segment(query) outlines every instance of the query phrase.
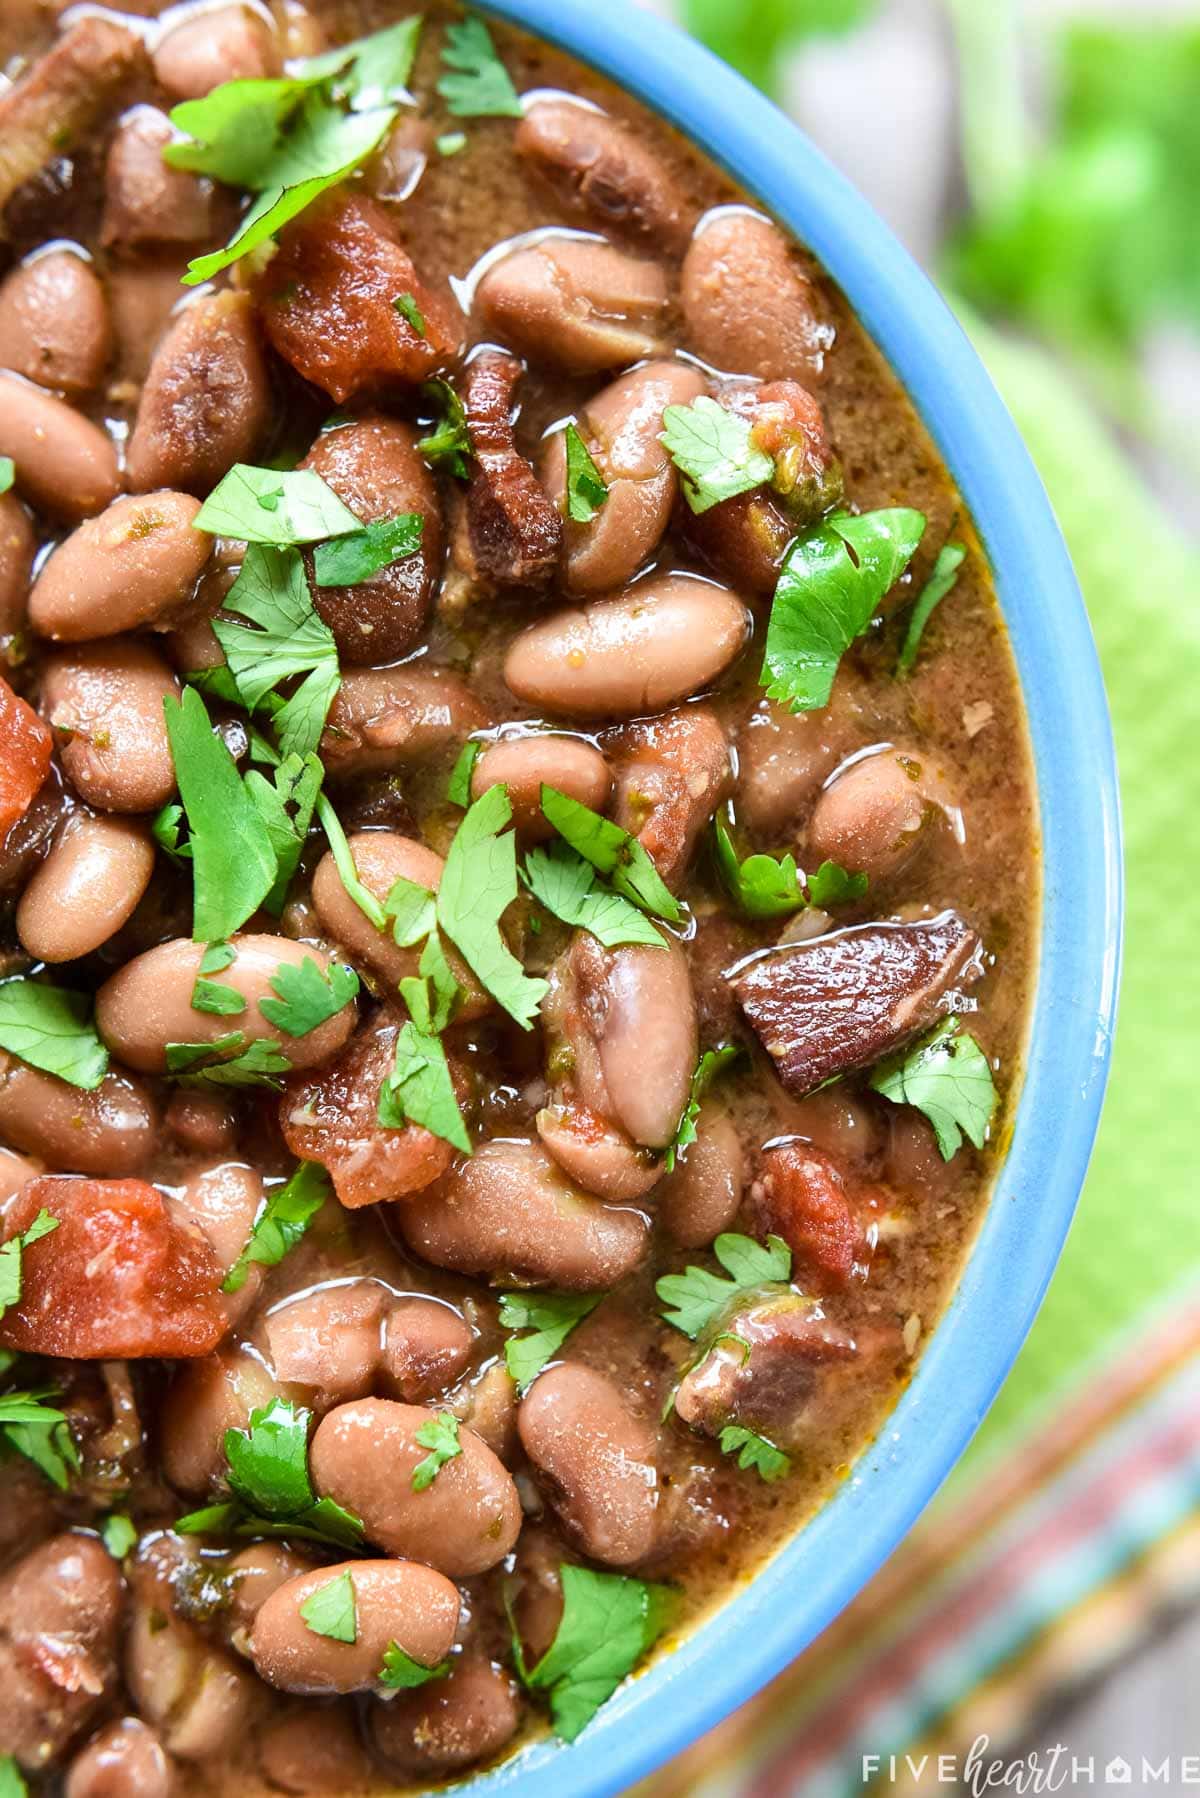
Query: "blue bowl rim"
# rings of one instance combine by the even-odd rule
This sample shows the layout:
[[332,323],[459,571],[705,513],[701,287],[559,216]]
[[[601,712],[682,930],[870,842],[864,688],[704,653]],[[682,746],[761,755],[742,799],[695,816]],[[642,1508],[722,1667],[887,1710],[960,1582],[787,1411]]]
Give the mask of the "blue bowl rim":
[[495,1798],[516,1786],[522,1798],[605,1798],[645,1776],[746,1700],[787,1664],[845,1607],[901,1540],[958,1459],[1002,1383],[1032,1323],[1066,1237],[1094,1141],[1109,1061],[1121,954],[1122,872],[1116,765],[1106,700],[1086,611],[1056,520],[1025,446],[979,358],[939,294],[863,198],[759,91],[678,28],[619,0],[482,0],[481,9],[530,31],[592,66],[673,123],[811,249],[835,279],[906,389],[959,486],[989,554],[1021,681],[1037,778],[1042,842],[1043,908],[1038,983],[1022,1091],[1007,1159],[954,1298],[926,1347],[910,1386],[839,1492],[761,1571],[683,1642],[622,1688],[573,1746],[541,1741],[469,1784],[473,1798]]

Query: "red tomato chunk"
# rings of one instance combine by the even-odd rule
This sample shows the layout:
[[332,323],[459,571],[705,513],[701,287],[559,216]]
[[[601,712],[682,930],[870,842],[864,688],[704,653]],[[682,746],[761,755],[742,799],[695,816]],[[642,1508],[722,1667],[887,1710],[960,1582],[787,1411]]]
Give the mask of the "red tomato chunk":
[[52,734],[28,705],[16,695],[4,680],[0,678],[0,840],[26,811],[46,776],[52,753]]

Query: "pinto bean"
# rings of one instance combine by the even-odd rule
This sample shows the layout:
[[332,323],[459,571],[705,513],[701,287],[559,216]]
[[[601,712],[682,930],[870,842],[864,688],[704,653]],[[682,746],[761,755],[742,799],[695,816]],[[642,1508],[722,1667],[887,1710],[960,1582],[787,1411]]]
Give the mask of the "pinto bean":
[[318,1426],[310,1445],[310,1470],[316,1491],[342,1503],[361,1519],[368,1539],[393,1556],[419,1556],[450,1578],[465,1577],[494,1567],[511,1549],[521,1528],[521,1509],[514,1481],[489,1448],[469,1429],[459,1426],[460,1453],[445,1462],[425,1489],[414,1490],[413,1474],[428,1452],[417,1439],[417,1433],[437,1418],[434,1410],[380,1399],[365,1399],[335,1408]]
[[696,1124],[697,1138],[660,1186],[656,1205],[659,1217],[673,1239],[687,1248],[705,1247],[731,1226],[740,1205],[745,1181],[745,1160],[737,1131],[725,1107],[711,1100],[702,1105]]
[[15,269],[0,287],[0,366],[71,397],[93,391],[103,378],[112,352],[111,325],[105,293],[89,259],[71,249],[56,249],[34,255]]
[[[854,1094],[843,1081],[788,1104],[782,1115],[787,1134],[803,1138],[830,1156],[841,1165],[861,1173],[874,1161],[884,1144],[885,1133],[875,1104],[868,1097]],[[915,1116],[909,1109],[898,1111],[888,1107],[889,1118],[900,1115]]]
[[38,1771],[64,1750],[108,1700],[115,1684],[117,1640],[122,1598],[120,1570],[96,1538],[70,1532],[54,1536],[9,1568],[0,1584],[0,1742],[26,1771]]
[[282,1041],[288,1060],[299,1070],[329,1060],[348,1041],[356,1021],[356,1007],[351,1000],[332,1017],[300,1037],[288,1036],[261,1011],[260,1003],[275,996],[270,982],[282,966],[297,968],[309,958],[325,976],[330,958],[321,950],[281,937],[243,933],[231,939],[237,958],[220,974],[220,982],[245,998],[245,1010],[231,1016],[194,1010],[191,998],[205,947],[184,938],[165,943],[133,959],[105,982],[96,995],[96,1022],[100,1035],[123,1061],[142,1072],[166,1072],[168,1043],[209,1043],[233,1031],[241,1034],[244,1045],[267,1038]]
[[54,1170],[119,1177],[141,1173],[155,1149],[158,1129],[158,1110],[145,1084],[135,1076],[111,1069],[99,1087],[87,1092],[6,1056],[0,1056],[0,1132],[13,1147],[38,1157]]
[[359,1739],[354,1713],[347,1704],[315,1709],[305,1703],[277,1715],[258,1734],[259,1763],[272,1791],[278,1789],[301,1798],[343,1798],[347,1792],[369,1791],[375,1774]]
[[63,769],[81,798],[98,810],[131,813],[158,810],[175,792],[175,776],[163,711],[165,696],[179,697],[180,685],[160,657],[137,641],[125,640],[79,645],[48,658],[42,675],[40,710],[57,734]]
[[640,1147],[623,1131],[578,1101],[572,1092],[566,1103],[556,1103],[538,1111],[535,1122],[539,1140],[566,1176],[586,1191],[613,1202],[632,1203],[643,1197],[658,1181],[661,1171],[659,1158],[651,1151]]
[[163,158],[163,149],[175,136],[168,117],[154,106],[139,103],[122,117],[110,141],[105,166],[105,192],[100,241],[107,247],[140,248],[148,244],[200,244],[215,235],[217,205],[213,182],[188,170],[172,168]]
[[187,254],[178,250],[154,256],[145,251],[129,264],[113,261],[105,272],[116,343],[116,379],[139,389],[147,376],[160,341],[176,308],[187,304],[188,290],[181,286],[181,277],[186,272]]
[[476,288],[474,310],[483,335],[497,337],[531,362],[579,375],[598,373],[662,353],[667,325],[668,290],[660,265],[628,255],[605,243],[589,239],[550,236],[529,247],[519,247],[488,269]]
[[565,206],[594,220],[601,228],[610,227],[646,241],[658,251],[683,249],[695,211],[657,156],[633,134],[605,113],[566,98],[546,98],[531,105],[517,129],[513,147],[542,175]]
[[390,1308],[385,1325],[382,1368],[389,1383],[408,1405],[425,1402],[444,1390],[461,1375],[469,1361],[474,1340],[472,1330],[462,1313],[445,1303],[424,1296],[401,1299]]
[[344,662],[377,664],[394,661],[413,649],[424,633],[443,556],[443,529],[435,482],[415,447],[418,435],[408,426],[377,413],[322,433],[301,466],[316,471],[365,524],[403,514],[418,514],[423,522],[418,551],[391,564],[370,579],[349,587],[311,587],[316,608],[332,631]]
[[147,67],[146,53],[140,36],[113,17],[98,14],[81,16],[65,30],[23,78],[0,94],[0,206],[5,206],[15,191],[52,159],[70,149],[108,107],[114,94]]
[[433,1264],[463,1272],[581,1291],[600,1290],[614,1285],[640,1262],[647,1248],[648,1222],[640,1212],[607,1206],[567,1182],[543,1148],[531,1140],[499,1140],[482,1143],[471,1159],[458,1162],[418,1204],[403,1208],[397,1219],[408,1246]]
[[606,737],[605,749],[613,761],[616,775],[615,821],[638,838],[669,886],[676,887],[684,878],[697,838],[710,821],[730,779],[730,756],[725,733],[715,714],[707,706],[688,706],[663,717],[628,725]]
[[98,949],[127,921],[148,886],[154,866],[154,847],[143,830],[124,819],[80,812],[71,819],[28,884],[17,907],[16,924],[21,943],[36,960],[53,963],[72,960]]
[[0,452],[14,460],[16,485],[34,507],[52,519],[75,523],[99,511],[115,497],[121,486],[114,444],[103,430],[61,400],[19,376],[0,369]]
[[56,641],[78,642],[108,636],[158,622],[193,596],[197,582],[212,550],[212,539],[191,527],[200,503],[185,493],[160,492],[148,497],[128,496],[117,500],[100,515],[85,522],[53,553],[41,571],[30,596],[30,622],[39,634]]
[[310,1571],[311,1562],[279,1542],[266,1541],[254,1544],[230,1557],[226,1569],[231,1585],[231,1598],[227,1616],[234,1645],[243,1650],[246,1646],[245,1635],[262,1606],[270,1596],[288,1581]]
[[383,1286],[367,1278],[333,1284],[298,1296],[271,1310],[265,1324],[270,1358],[278,1380],[312,1387],[314,1409],[322,1411],[349,1400],[365,1396],[370,1391],[381,1356],[384,1312],[388,1295]]
[[850,870],[866,872],[873,887],[900,872],[929,840],[929,825],[952,809],[945,780],[915,752],[891,746],[854,762],[825,786],[815,804],[806,834],[807,851],[814,867],[829,858]]
[[14,493],[0,494],[0,651],[25,626],[27,601],[36,542],[28,513]]
[[64,1798],[172,1798],[177,1789],[175,1773],[157,1733],[136,1717],[128,1716],[104,1728],[72,1762],[64,1788]]
[[535,476],[532,466],[517,449],[514,428],[517,413],[516,394],[523,372],[521,362],[500,350],[485,350],[471,359],[460,384],[472,451],[465,499],[455,536],[454,561],[475,588],[546,588],[557,570],[563,539],[562,519]]
[[687,346],[711,366],[724,372],[753,374],[764,380],[805,379],[818,375],[834,338],[832,329],[822,318],[817,291],[799,256],[773,224],[743,207],[721,208],[700,223],[684,261],[681,278],[681,300]]
[[[656,361],[622,376],[585,405],[577,426],[607,485],[609,494],[590,523],[565,520],[566,588],[577,594],[609,592],[630,578],[652,556],[668,524],[678,490],[676,469],[660,440],[665,407],[689,404],[706,390],[706,380],[698,370],[680,361]],[[565,434],[557,431],[547,442],[541,473],[542,482],[561,510],[565,511],[566,463]]]
[[185,16],[162,36],[154,51],[154,72],[159,83],[174,99],[185,100],[203,98],[215,87],[227,81],[265,78],[278,73],[279,52],[268,23],[256,9],[236,4],[203,10],[191,17]]
[[773,839],[794,831],[797,819],[803,816],[840,756],[827,711],[795,714],[779,703],[763,700],[742,727],[737,740],[738,761],[737,802],[739,817],[750,830]]
[[585,739],[559,733],[536,732],[523,736],[502,736],[482,751],[472,770],[471,797],[476,800],[497,783],[506,785],[517,831],[525,841],[542,841],[554,834],[541,809],[541,787],[546,783],[600,813],[606,809],[613,781],[602,753]]
[[385,1705],[372,1708],[369,1725],[374,1749],[389,1768],[406,1775],[440,1778],[497,1754],[514,1735],[520,1722],[521,1706],[514,1682],[500,1667],[479,1657],[463,1658],[455,1663],[447,1677],[403,1693]]
[[[228,1273],[246,1243],[263,1202],[264,1190],[261,1174],[244,1163],[224,1160],[190,1173],[180,1189],[178,1204],[185,1216],[203,1233],[214,1252],[222,1276]],[[256,1298],[264,1276],[263,1267],[252,1264],[246,1269],[246,1280],[239,1293],[222,1298],[230,1320],[240,1316]]]
[[237,462],[253,462],[270,419],[270,386],[252,303],[246,293],[226,291],[203,296],[180,310],[152,359],[125,457],[130,488],[138,493],[168,487],[205,496]]
[[[460,1599],[451,1581],[430,1567],[399,1558],[391,1561],[353,1562],[318,1569],[288,1582],[268,1598],[255,1619],[249,1647],[258,1675],[279,1689],[312,1695],[372,1691],[385,1696],[391,1692],[381,1679],[385,1654],[393,1642],[423,1667],[438,1667],[451,1648],[459,1619]],[[333,1581],[349,1578],[354,1592],[355,1640],[349,1644],[315,1632],[301,1614],[304,1605]]]
[[652,1548],[656,1531],[658,1497],[654,1432],[630,1407],[614,1383],[596,1370],[568,1362],[541,1374],[522,1400],[518,1420],[521,1442],[564,1527],[587,1555],[608,1565],[629,1566],[645,1558]]
[[245,1351],[227,1348],[185,1365],[176,1375],[160,1415],[160,1453],[164,1474],[174,1487],[188,1494],[203,1495],[215,1490],[226,1470],[224,1439],[227,1429],[246,1428],[252,1410],[266,1406],[278,1395],[277,1385],[260,1359]]
[[471,1428],[506,1466],[516,1465],[518,1450],[516,1423],[518,1403],[517,1388],[502,1359],[495,1359],[446,1398],[445,1407]]
[[34,1163],[6,1148],[0,1147],[0,1207],[5,1206],[27,1181],[37,1176],[40,1170]]
[[504,679],[517,698],[559,714],[585,718],[625,718],[661,711],[709,685],[731,664],[747,642],[751,626],[750,614],[738,598],[726,589],[688,574],[675,574],[645,579],[618,595],[554,615],[527,628],[512,643],[504,664]]
[[491,722],[473,692],[457,677],[440,669],[404,667],[347,671],[332,706],[319,750],[331,777],[351,779],[428,761],[450,750],[465,737]]
[[165,1119],[166,1126],[184,1148],[202,1154],[214,1154],[230,1150],[235,1146],[237,1138],[237,1113],[231,1101],[217,1093],[181,1089],[173,1094],[168,1104]]

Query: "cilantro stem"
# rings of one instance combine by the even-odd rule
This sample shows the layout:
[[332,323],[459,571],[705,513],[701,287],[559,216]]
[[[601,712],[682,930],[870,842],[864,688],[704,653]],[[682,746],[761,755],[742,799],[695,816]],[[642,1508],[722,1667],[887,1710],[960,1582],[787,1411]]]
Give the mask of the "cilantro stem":
[[343,885],[350,896],[375,927],[381,931],[386,928],[387,918],[383,905],[360,881],[346,835],[327,795],[321,793],[316,802],[317,816],[327,838]]

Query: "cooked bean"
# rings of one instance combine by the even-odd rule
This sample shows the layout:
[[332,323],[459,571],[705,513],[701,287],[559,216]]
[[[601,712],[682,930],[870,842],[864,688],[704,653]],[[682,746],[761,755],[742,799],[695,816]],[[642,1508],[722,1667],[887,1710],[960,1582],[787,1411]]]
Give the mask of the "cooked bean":
[[146,377],[173,312],[187,304],[188,291],[180,284],[187,265],[186,252],[175,250],[155,257],[144,251],[131,263],[112,261],[107,271],[108,292],[116,343],[116,378],[138,390]]
[[225,1572],[231,1577],[231,1597],[227,1617],[234,1645],[244,1652],[248,1646],[246,1634],[262,1606],[271,1595],[287,1582],[310,1571],[311,1562],[280,1542],[264,1541],[252,1545],[231,1556]]
[[177,100],[201,99],[214,88],[229,80],[262,79],[278,73],[279,54],[270,26],[257,10],[241,4],[206,8],[191,17],[186,16],[163,35],[154,50],[154,71],[159,84]]
[[270,386],[252,302],[246,293],[227,291],[202,297],[181,309],[159,346],[147,374],[134,427],[127,446],[126,464],[130,488],[139,493],[161,488],[181,489],[203,497],[238,462],[253,462],[269,422]]
[[[184,1214],[203,1233],[213,1251],[222,1275],[227,1274],[245,1246],[264,1199],[263,1177],[249,1165],[235,1161],[221,1161],[190,1173],[179,1191],[178,1205]],[[222,1297],[230,1321],[241,1315],[256,1298],[264,1276],[264,1268],[253,1263],[246,1268],[246,1279],[238,1294]]]
[[532,362],[576,374],[597,373],[661,353],[668,312],[667,284],[662,269],[655,263],[632,257],[602,242],[582,238],[548,237],[530,247],[518,248],[488,269],[475,292],[475,312],[485,334],[495,336]]
[[[788,1104],[783,1116],[787,1134],[804,1138],[845,1166],[855,1166],[860,1174],[877,1156],[884,1144],[885,1133],[875,1102],[865,1095],[855,1094],[843,1081]],[[917,1115],[910,1111],[889,1107],[888,1118]]]
[[491,722],[477,698],[459,677],[442,670],[419,667],[348,670],[332,706],[319,750],[331,777],[349,779],[426,761],[450,750],[465,737]]
[[298,1296],[270,1310],[265,1325],[270,1359],[280,1382],[301,1384],[313,1389],[313,1407],[319,1411],[366,1395],[371,1389],[381,1356],[384,1312],[388,1295],[384,1287],[368,1278],[335,1283]]
[[776,839],[802,816],[840,756],[827,711],[794,714],[783,705],[763,700],[743,726],[737,740],[738,762],[737,801],[739,818],[753,831]]
[[197,1091],[180,1088],[171,1096],[165,1116],[166,1126],[184,1148],[203,1154],[214,1154],[233,1149],[237,1139],[237,1113],[231,1101],[218,1093]]
[[66,29],[23,78],[0,93],[0,206],[4,206],[18,189],[52,159],[69,150],[108,107],[115,91],[126,81],[139,77],[148,62],[140,35],[108,15],[84,15]]
[[0,1207],[4,1206],[27,1181],[35,1177],[41,1170],[32,1162],[6,1148],[0,1147]]
[[738,655],[750,634],[750,615],[739,599],[724,588],[687,574],[648,578],[616,596],[593,602],[581,609],[560,612],[527,628],[512,643],[504,664],[504,678],[516,697],[552,712],[582,718],[607,717],[626,718],[665,709],[712,683]]
[[443,530],[436,485],[416,449],[417,433],[410,427],[377,413],[322,433],[301,466],[315,470],[365,524],[403,514],[417,514],[423,523],[418,551],[393,562],[369,579],[348,587],[312,586],[315,607],[332,631],[344,662],[377,664],[395,661],[417,645],[424,633],[443,556]]
[[632,1411],[618,1387],[601,1373],[573,1362],[542,1372],[522,1400],[517,1420],[521,1441],[563,1525],[587,1555],[608,1565],[629,1566],[645,1558],[653,1546],[657,1519],[658,1494],[654,1430]]
[[599,813],[605,811],[613,781],[603,754],[585,739],[552,732],[534,732],[524,736],[503,736],[485,748],[474,764],[471,781],[471,797],[478,800],[493,785],[505,784],[513,811],[514,826],[525,841],[540,841],[554,834],[541,809],[541,786],[546,783]]
[[658,1189],[657,1210],[661,1221],[675,1241],[688,1248],[706,1247],[717,1235],[731,1227],[741,1201],[745,1178],[745,1161],[738,1133],[726,1109],[711,1099],[702,1105],[696,1124],[697,1138]]
[[80,812],[69,821],[23,892],[16,913],[17,932],[24,947],[36,960],[53,963],[72,960],[98,949],[128,920],[149,884],[155,861],[153,844],[143,829],[125,819]]
[[[312,1695],[372,1691],[388,1697],[391,1690],[381,1679],[386,1651],[393,1643],[423,1667],[437,1667],[453,1645],[460,1609],[459,1595],[449,1579],[433,1569],[408,1559],[350,1562],[315,1570],[287,1583],[268,1598],[255,1619],[249,1644],[258,1675],[280,1689]],[[313,1631],[301,1614],[302,1607],[332,1581],[349,1577],[354,1593],[355,1641],[348,1643]]]
[[227,1348],[184,1365],[176,1374],[170,1390],[170,1401],[162,1408],[160,1450],[164,1474],[173,1486],[186,1493],[203,1496],[213,1490],[227,1469],[223,1438],[229,1428],[245,1428],[252,1410],[267,1405],[279,1392],[270,1372],[256,1356],[238,1349]]
[[540,1145],[528,1140],[495,1140],[482,1143],[471,1159],[458,1162],[418,1204],[403,1208],[397,1219],[409,1246],[431,1263],[461,1272],[582,1291],[607,1289],[639,1264],[648,1246],[648,1225],[641,1212],[610,1207],[569,1184]]
[[208,1043],[233,1032],[242,1035],[242,1045],[269,1038],[280,1042],[292,1066],[302,1070],[330,1059],[349,1039],[356,1021],[356,1007],[351,1000],[334,1015],[300,1037],[286,1034],[260,1010],[260,1002],[277,996],[270,983],[281,967],[298,968],[308,958],[326,976],[330,958],[321,950],[281,937],[243,933],[231,939],[237,957],[220,975],[220,983],[244,997],[246,1009],[231,1015],[195,1010],[191,1000],[205,946],[185,939],[165,943],[131,960],[106,982],[96,995],[96,1022],[100,1035],[123,1061],[142,1072],[163,1073],[167,1068],[167,1044]]
[[474,1338],[471,1328],[460,1311],[447,1304],[431,1298],[417,1296],[401,1299],[390,1308],[386,1319],[382,1360],[382,1372],[399,1397],[409,1404],[425,1403],[448,1387],[462,1373],[470,1359]]
[[531,104],[515,133],[514,148],[541,173],[564,204],[598,222],[647,241],[658,251],[683,247],[695,212],[657,156],[607,114],[569,99],[546,98]]
[[468,1428],[459,1429],[460,1453],[444,1463],[424,1490],[414,1490],[413,1475],[429,1451],[416,1440],[417,1432],[436,1420],[435,1410],[378,1399],[367,1399],[337,1407],[319,1425],[310,1445],[310,1469],[315,1488],[353,1511],[362,1521],[368,1539],[394,1556],[418,1556],[454,1579],[490,1569],[510,1551],[521,1527],[521,1510],[515,1483],[489,1448]]
[[114,444],[102,429],[61,400],[19,376],[0,370],[0,453],[13,459],[17,486],[34,507],[51,517],[73,523],[99,512],[115,497],[121,486]]
[[271,1787],[304,1798],[320,1794],[328,1798],[344,1798],[348,1791],[370,1790],[375,1773],[360,1742],[354,1713],[347,1704],[316,1709],[299,1705],[275,1716],[257,1735],[260,1766]]
[[174,1771],[157,1734],[139,1719],[131,1716],[105,1727],[72,1762],[64,1788],[64,1798],[171,1798],[177,1788]]
[[128,496],[117,500],[100,515],[82,524],[47,560],[30,595],[30,622],[40,635],[59,641],[76,642],[103,637],[157,623],[192,598],[201,573],[211,553],[213,539],[191,527],[200,505],[189,495],[166,491],[147,496]]
[[616,777],[615,821],[638,838],[668,885],[676,888],[686,873],[698,837],[710,821],[730,779],[730,755],[725,732],[714,712],[708,706],[692,705],[656,719],[630,724],[606,736],[604,746],[613,763]]
[[709,365],[723,372],[753,374],[762,380],[805,379],[819,374],[834,334],[822,317],[816,289],[798,256],[773,224],[743,208],[720,208],[699,225],[682,267],[681,297],[687,345]]
[[397,1696],[387,1704],[371,1708],[370,1727],[374,1748],[389,1768],[403,1774],[439,1778],[497,1754],[514,1735],[520,1721],[521,1706],[513,1680],[495,1664],[479,1658],[461,1658],[446,1677]]
[[36,540],[28,514],[16,495],[12,492],[0,495],[0,651],[25,624],[27,603]]
[[535,1122],[540,1142],[569,1179],[587,1192],[613,1202],[632,1203],[643,1197],[657,1183],[662,1169],[656,1154],[635,1144],[625,1132],[577,1100],[572,1093],[568,1103],[556,1103],[538,1111]]
[[496,1359],[447,1397],[445,1407],[471,1428],[506,1466],[516,1466],[519,1450],[516,1422],[518,1405],[517,1388],[502,1359]]
[[[312,898],[323,928],[357,961],[369,968],[390,986],[398,986],[400,979],[416,974],[422,946],[398,947],[388,926],[379,931],[346,890],[331,852],[319,862],[312,881]],[[419,841],[388,831],[357,832],[347,839],[361,884],[383,903],[397,880],[404,879],[436,893],[444,867],[443,859]]]
[[814,867],[829,858],[849,870],[866,872],[873,887],[904,869],[928,837],[927,827],[950,808],[944,779],[914,752],[892,747],[853,762],[823,789],[814,808],[806,834],[807,853]]
[[[660,440],[666,406],[688,405],[707,389],[701,372],[680,361],[661,361],[630,371],[585,404],[577,426],[608,487],[607,497],[590,523],[566,521],[566,585],[571,592],[583,594],[608,592],[629,579],[653,554],[668,524],[678,490],[676,469]],[[564,432],[557,432],[548,440],[542,466],[542,482],[561,509],[565,510],[566,460]]]
[[70,397],[90,392],[100,384],[111,356],[112,332],[105,293],[90,261],[82,254],[66,248],[37,254],[18,266],[0,286],[0,366]]
[[122,1599],[120,1570],[96,1538],[69,1532],[52,1537],[8,1569],[0,1583],[0,1742],[26,1771],[38,1771],[67,1747],[109,1699],[116,1677],[116,1654]]
[[145,1084],[134,1075],[110,1069],[100,1086],[88,1092],[0,1054],[0,1131],[11,1145],[44,1161],[49,1168],[59,1171],[120,1177],[141,1173],[156,1148],[158,1124],[157,1108]]
[[437,131],[431,119],[409,116],[402,118],[388,135],[379,151],[371,159],[364,169],[365,184],[375,198],[393,204],[400,204],[414,194],[435,151]]
[[60,757],[64,770],[80,797],[98,810],[131,813],[157,811],[175,792],[175,773],[162,710],[165,696],[179,697],[180,685],[158,654],[132,639],[109,642],[82,644],[48,658],[42,676],[40,710],[58,735]]
[[164,160],[163,149],[175,136],[168,117],[154,106],[139,103],[124,115],[110,141],[105,166],[105,194],[100,241],[106,246],[118,245],[127,249],[152,244],[199,244],[214,236],[216,206],[214,185],[208,178],[172,166]]

